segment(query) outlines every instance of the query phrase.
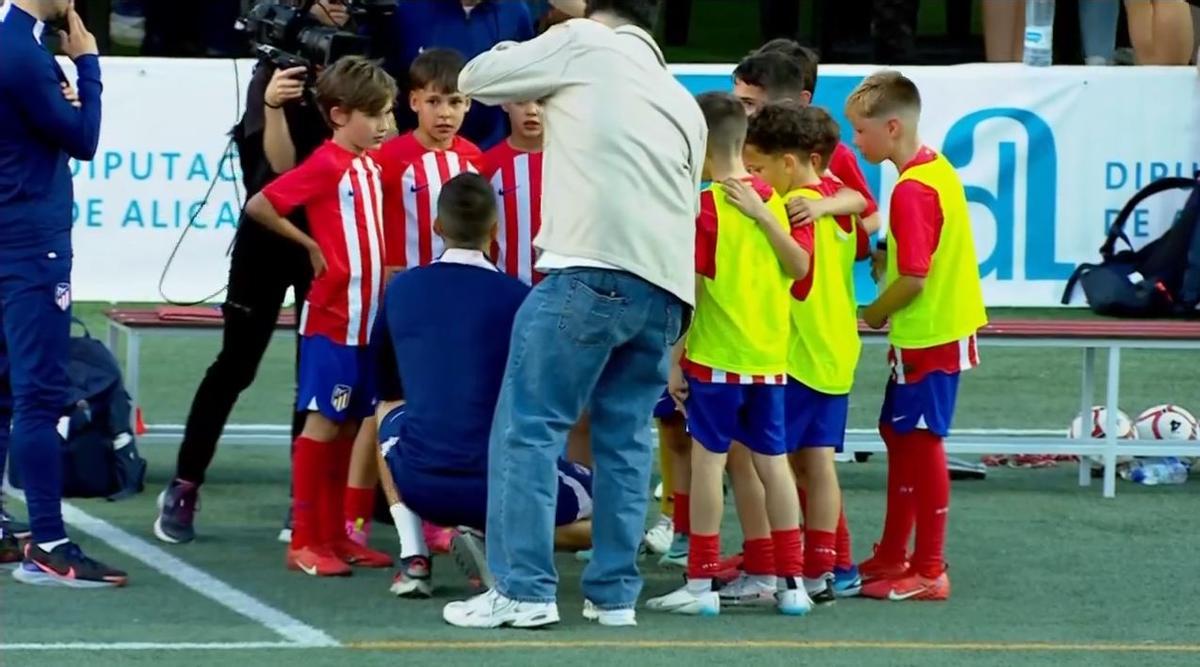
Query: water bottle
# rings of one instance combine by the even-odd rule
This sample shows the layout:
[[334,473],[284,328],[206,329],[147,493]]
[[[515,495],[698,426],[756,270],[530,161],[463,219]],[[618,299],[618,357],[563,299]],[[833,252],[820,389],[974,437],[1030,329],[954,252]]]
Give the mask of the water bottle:
[[1053,58],[1052,40],[1055,6],[1055,0],[1026,0],[1026,16],[1023,61],[1026,65],[1044,67],[1051,66]]
[[1130,478],[1133,482],[1146,485],[1181,484],[1187,481],[1188,475],[1188,469],[1177,457],[1164,457],[1155,459],[1149,459],[1138,461],[1139,465],[1130,471]]

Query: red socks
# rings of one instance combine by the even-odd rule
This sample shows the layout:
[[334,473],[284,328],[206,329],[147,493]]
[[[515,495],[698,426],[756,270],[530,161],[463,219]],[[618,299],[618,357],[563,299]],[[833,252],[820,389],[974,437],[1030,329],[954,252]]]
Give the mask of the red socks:
[[879,559],[891,563],[902,563],[907,560],[907,547],[915,521],[916,507],[914,493],[915,476],[913,472],[914,466],[911,438],[922,431],[917,431],[903,436],[895,432],[890,425],[881,424],[879,430],[887,449],[888,474],[887,479],[887,501],[883,534],[875,555]]
[[292,516],[293,526],[291,548],[298,549],[315,545],[319,540],[319,519],[318,510],[323,471],[325,451],[332,446],[328,443],[322,443],[302,436],[295,439],[292,466]]
[[364,525],[370,522],[374,512],[375,488],[363,488],[346,486],[344,500],[344,519],[346,523],[355,525],[359,519],[363,519]]
[[924,430],[905,435],[907,453],[913,457],[913,470],[917,472],[915,492],[916,516],[916,535],[912,566],[918,575],[928,578],[937,578],[944,570],[944,548],[950,492],[950,481],[943,441],[939,436]]
[[[840,569],[848,569],[854,566],[852,551],[851,540],[843,505],[840,513],[836,530],[835,546],[836,554],[834,565]],[[814,531],[807,529],[808,522],[806,517],[804,523],[806,527],[805,531],[806,549],[806,562],[812,559],[813,539]],[[807,517],[807,494],[803,488],[797,487],[800,504],[802,512],[802,516]],[[820,570],[817,575],[830,571],[830,569]]]
[[835,533],[826,531],[806,530],[805,535],[804,576],[809,579],[816,579],[825,574],[832,572],[837,558]]
[[803,547],[800,528],[781,531],[773,531],[771,539],[774,547],[775,556],[776,574],[782,577],[802,577],[804,568],[804,558]]
[[840,514],[835,535],[835,543],[836,555],[835,566],[839,569],[848,569],[854,566],[855,563],[852,556],[852,551],[851,540],[843,504],[843,508]]
[[690,535],[690,502],[689,495],[684,493],[674,492],[674,510],[673,514],[674,530],[675,534],[682,535]]
[[747,575],[771,575],[776,574],[775,546],[772,538],[761,538],[743,541],[743,569]]
[[[706,535],[690,534],[689,539],[689,547],[687,573],[688,579],[711,579],[718,570],[720,559],[720,541],[719,534]],[[678,494],[675,499],[678,503]]]

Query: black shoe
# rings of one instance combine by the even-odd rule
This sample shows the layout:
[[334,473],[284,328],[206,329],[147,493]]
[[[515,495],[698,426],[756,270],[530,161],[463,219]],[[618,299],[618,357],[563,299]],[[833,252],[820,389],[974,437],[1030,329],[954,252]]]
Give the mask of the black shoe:
[[194,538],[194,515],[198,508],[198,486],[189,482],[176,479],[158,496],[159,513],[154,524],[154,532],[157,538],[165,542],[175,544],[191,542]]
[[[130,434],[125,433],[118,436],[114,444],[114,456],[118,485],[118,490],[107,498],[110,501],[116,501],[139,494],[144,490],[144,482],[147,466],[147,462],[139,454]],[[117,447],[122,440],[126,443]]]
[[7,530],[0,523],[0,563],[12,563],[21,561],[23,557],[22,549],[16,536]]
[[0,526],[6,533],[10,533],[15,536],[18,540],[28,539],[31,535],[31,533],[29,525],[18,521],[10,514],[5,510],[2,504],[0,504]]
[[125,586],[128,578],[125,572],[107,566],[86,556],[78,545],[68,542],[47,552],[34,543],[26,544],[24,561],[13,573],[13,578],[22,583],[45,586],[56,586],[72,588],[96,588]]

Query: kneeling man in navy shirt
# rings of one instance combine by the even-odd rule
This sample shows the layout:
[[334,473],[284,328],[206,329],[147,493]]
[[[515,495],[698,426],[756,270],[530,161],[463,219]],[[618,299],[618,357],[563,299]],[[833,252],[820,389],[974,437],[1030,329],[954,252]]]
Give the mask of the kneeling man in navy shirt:
[[[399,596],[428,597],[432,594],[429,552],[422,535],[421,519],[445,526],[462,526],[453,541],[454,558],[476,583],[490,588],[497,573],[489,573],[479,532],[486,526],[489,437],[509,351],[513,320],[530,288],[499,271],[488,258],[496,235],[497,215],[494,193],[486,180],[474,173],[463,173],[447,182],[439,196],[434,230],[443,239],[446,251],[436,263],[406,271],[393,279],[386,290],[382,315],[371,341],[378,346],[379,436],[384,462],[381,471],[401,543],[401,564],[391,590]],[[556,541],[560,548],[574,550],[590,547],[591,471],[560,458],[558,468]],[[573,424],[578,415],[562,415],[565,422]]]

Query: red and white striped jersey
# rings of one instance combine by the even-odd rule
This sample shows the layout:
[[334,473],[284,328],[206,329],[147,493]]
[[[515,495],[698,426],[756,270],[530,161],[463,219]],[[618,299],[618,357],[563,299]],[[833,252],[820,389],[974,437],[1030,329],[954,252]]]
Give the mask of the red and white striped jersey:
[[410,132],[386,142],[379,151],[379,159],[384,171],[384,214],[387,233],[387,266],[409,268],[430,264],[441,254],[443,247],[441,240],[433,231],[433,221],[436,215],[436,205],[442,186],[453,177],[465,171],[478,173],[482,154],[476,146],[462,137],[455,137],[449,150],[429,150]]
[[299,333],[306,336],[322,335],[339,344],[353,346],[367,345],[378,312],[383,288],[385,236],[383,220],[381,169],[371,154],[357,155],[328,140],[299,166],[280,176],[264,188],[263,194],[279,214],[285,216],[301,206],[306,209],[311,235],[320,248],[327,266],[325,271],[314,279],[302,311]]
[[959,373],[977,367],[980,363],[976,334],[971,334],[965,338],[932,347],[919,349],[908,349],[889,346],[888,358],[893,380],[898,384],[914,384],[920,381],[931,372],[941,372],[949,374]]
[[541,225],[542,174],[543,156],[541,152],[530,152],[515,148],[507,140],[489,150],[483,157],[483,174],[491,183],[496,194],[498,210],[498,234],[493,250],[493,258],[499,268],[509,275],[527,284],[536,284],[543,275],[534,271],[535,253],[533,241]]
[[687,376],[701,382],[717,384],[731,384],[750,385],[754,384],[777,385],[783,385],[787,383],[787,374],[765,375],[752,375],[733,373],[709,367],[692,361],[684,357],[681,361],[681,368]]

